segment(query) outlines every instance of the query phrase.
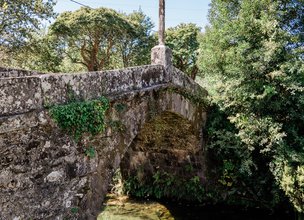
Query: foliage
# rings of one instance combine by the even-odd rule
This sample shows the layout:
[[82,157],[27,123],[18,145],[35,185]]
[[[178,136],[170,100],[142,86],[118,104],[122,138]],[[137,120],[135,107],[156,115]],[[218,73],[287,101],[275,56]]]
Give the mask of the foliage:
[[228,160],[223,160],[223,170],[221,178],[218,180],[222,185],[230,187],[232,186],[234,181],[233,172],[235,168],[234,165],[231,160],[227,161]]
[[124,112],[127,108],[127,105],[123,103],[117,103],[117,105],[116,103],[114,107],[117,112],[120,113]]
[[46,35],[42,30],[41,33],[33,34],[31,38],[27,43],[27,44],[9,53],[6,53],[6,57],[4,65],[11,67],[33,70],[44,72],[60,72],[62,69],[62,61],[64,58],[61,54],[56,51],[57,45],[55,39],[51,37]]
[[151,48],[157,43],[151,32],[154,26],[150,18],[145,15],[141,10],[132,12],[130,15],[126,15],[126,19],[132,24],[133,31],[129,35],[125,35],[121,38],[120,38],[118,43],[119,53],[114,56],[119,60],[122,60],[123,64],[123,67],[136,66],[141,65],[145,65],[150,63],[150,58]]
[[0,50],[1,56],[5,66],[48,72],[74,72],[99,70],[147,64],[150,62],[150,51],[155,41],[151,31],[154,25],[148,17],[140,11],[135,11],[128,15],[117,12],[111,9],[99,8],[101,9],[82,9],[74,12],[65,12],[58,17],[48,30],[41,29],[38,33],[33,33],[31,37],[24,46],[14,49],[14,51]]
[[96,154],[95,150],[93,146],[91,146],[85,149],[85,155],[90,158],[94,158],[96,155]]
[[62,45],[61,47],[69,58],[74,62],[86,66],[89,71],[96,71],[109,67],[111,63],[111,54],[114,49],[115,43],[121,36],[128,34],[132,29],[131,25],[126,20],[124,17],[113,10],[104,8],[92,9],[83,7],[75,12],[65,12],[59,15],[55,22],[50,26],[50,34],[57,36]]
[[[242,179],[246,189],[251,189],[253,199],[254,195],[274,204],[279,201],[278,196],[280,194],[277,190],[273,190],[273,196],[269,196],[270,189],[275,189],[273,180],[276,180],[277,186],[281,186],[292,202],[299,211],[304,211],[304,205],[303,201],[299,204],[297,197],[303,190],[291,181],[288,188],[285,183],[287,179],[296,179],[300,177],[296,170],[303,166],[304,140],[304,107],[304,74],[303,53],[302,40],[300,32],[303,28],[303,13],[304,2],[300,0],[279,0],[275,1],[261,0],[244,0],[236,1],[212,0],[209,18],[211,26],[207,28],[201,43],[199,65],[202,72],[215,83],[209,84],[212,95],[212,102],[219,107],[218,119],[226,121],[224,126],[220,123],[209,124],[210,145],[214,154],[222,156],[217,158],[220,162],[227,158],[232,160],[234,166],[238,168],[235,173],[237,182]],[[270,171],[274,177],[271,179]]]
[[[54,120],[58,123],[59,127],[74,137],[77,142],[80,139],[84,133],[89,133],[93,135],[97,134],[105,129],[105,118],[104,120],[105,113],[109,106],[108,100],[104,97],[94,100],[81,102],[75,101],[65,105],[61,105],[53,106],[50,110],[50,114]],[[90,156],[92,151],[89,150],[88,153]]]
[[193,176],[189,178],[181,178],[179,177],[164,171],[158,171],[153,174],[152,178],[143,182],[136,176],[135,177],[131,176],[123,182],[124,192],[131,195],[138,197],[151,197],[159,199],[164,198],[171,198],[179,200],[199,201],[200,203],[203,199],[205,190],[198,176]]
[[42,20],[47,20],[54,17],[53,7],[56,1],[52,0],[16,0],[12,1],[8,0],[0,0],[0,49],[5,48],[13,49],[21,46],[25,44],[28,39],[30,39],[33,33],[40,29]]
[[79,212],[79,208],[77,207],[72,207],[71,209],[71,213],[75,214]]
[[304,165],[298,166],[296,166],[284,165],[282,176],[282,178],[280,181],[280,185],[281,187],[290,198],[292,198],[292,202],[295,208],[300,212],[301,212],[303,208],[304,188]]
[[200,28],[194,24],[188,23],[190,24],[181,24],[173,28],[168,28],[166,31],[166,45],[172,49],[173,55],[173,63],[175,67],[186,73],[194,80],[198,72],[197,61],[197,54],[199,46],[198,38],[200,34]]
[[129,15],[116,12],[115,10],[104,8],[90,9],[85,7],[73,12],[65,12],[59,15],[55,22],[51,25],[49,34],[57,38],[60,43],[57,49],[66,56],[74,63],[80,64],[84,66],[90,71],[94,71],[125,66],[142,64],[142,62],[146,62],[153,42],[150,33],[153,25],[148,17],[141,12],[135,12]]
[[262,157],[261,158],[257,152],[250,152],[237,134],[238,130],[234,124],[229,121],[226,114],[215,105],[210,107],[208,113],[207,128],[206,132],[208,137],[208,157],[211,162],[209,174],[210,187],[208,187],[207,193],[211,193],[212,200],[216,202],[224,202],[235,205],[255,206],[273,209],[279,202],[283,202],[281,198],[282,193],[280,193],[279,188],[275,184],[268,166]]
[[120,120],[110,120],[108,123],[108,124],[112,129],[114,132],[121,132],[126,131],[126,127],[125,126]]

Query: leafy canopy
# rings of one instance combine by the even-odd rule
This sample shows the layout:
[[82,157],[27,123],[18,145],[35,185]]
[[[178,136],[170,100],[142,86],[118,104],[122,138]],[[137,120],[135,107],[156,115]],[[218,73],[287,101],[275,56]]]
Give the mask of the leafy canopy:
[[2,47],[7,47],[11,49],[23,45],[31,37],[33,33],[40,29],[42,20],[47,20],[55,16],[53,11],[53,7],[56,2],[55,0],[13,0],[15,1],[7,0],[0,0],[0,49],[4,49]]
[[136,63],[139,59],[138,54],[134,55],[136,50],[144,51],[141,49],[150,46],[149,32],[153,25],[147,17],[141,12],[134,13],[128,16],[117,12],[114,10],[106,8],[91,9],[87,8],[82,8],[73,12],[66,12],[60,15],[50,27],[50,35],[57,37],[61,44],[60,48],[69,58],[74,63],[78,63],[83,65],[90,71],[102,70],[108,68],[117,67],[122,63],[125,65]]
[[181,70],[186,73],[194,80],[198,72],[198,68],[196,63],[197,61],[197,54],[199,46],[198,38],[200,34],[200,28],[194,24],[188,23],[190,24],[181,24],[173,28],[168,28],[166,31],[166,42],[167,46],[173,50],[173,62],[175,66]]
[[148,64],[150,61],[150,57],[151,49],[156,43],[156,39],[153,37],[152,32],[154,25],[149,17],[148,17],[140,10],[132,13],[128,15],[126,15],[126,19],[130,22],[134,31],[130,35],[125,35],[119,39],[118,46],[118,54],[116,55],[117,59],[122,60],[123,64],[123,67],[135,66],[139,65]]
[[[213,102],[223,111],[222,120],[226,119],[231,125],[223,128],[218,124],[214,124],[210,133],[213,143],[221,143],[222,148],[231,146],[222,157],[232,157],[235,164],[240,164],[240,169],[235,173],[238,178],[254,189],[252,195],[261,195],[262,190],[273,185],[273,181],[282,188],[290,200],[299,211],[304,211],[304,204],[302,200],[304,191],[304,186],[294,179],[304,178],[302,170],[304,165],[303,155],[304,151],[304,74],[303,51],[303,13],[304,2],[300,0],[212,0],[209,18],[211,26],[207,28],[201,43],[199,65],[206,78],[212,82],[209,84]],[[278,194],[274,192],[272,202],[276,200]],[[270,170],[274,178],[269,178]],[[216,150],[221,148],[212,148]]]

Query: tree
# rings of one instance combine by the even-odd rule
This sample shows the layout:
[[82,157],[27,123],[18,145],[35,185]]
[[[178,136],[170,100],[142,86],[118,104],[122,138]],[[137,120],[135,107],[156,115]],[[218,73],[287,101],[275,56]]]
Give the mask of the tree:
[[[107,68],[120,67],[120,63],[127,65],[136,63],[136,59],[134,54],[136,50],[139,52],[145,47],[144,43],[149,44],[148,34],[151,27],[151,24],[142,13],[129,15],[129,18],[134,18],[133,23],[128,20],[128,17],[111,9],[101,8],[96,9],[82,8],[74,12],[66,12],[60,15],[50,27],[50,35],[56,36],[61,43],[60,49],[75,63],[79,63],[85,66],[90,71],[102,70]],[[143,28],[142,23],[148,26],[144,27]],[[120,55],[122,56],[122,60],[120,62]]]
[[194,24],[188,23],[190,24],[181,24],[173,28],[168,28],[166,31],[166,42],[167,46],[171,48],[173,52],[173,62],[176,67],[181,70],[188,74],[194,80],[198,72],[198,68],[196,62],[197,62],[197,58],[199,46],[198,38],[200,34],[200,28]]
[[3,62],[2,64],[6,66],[25,69],[34,70],[44,72],[58,72],[62,71],[63,67],[62,63],[65,57],[56,50],[58,46],[56,40],[50,36],[46,35],[46,30],[41,29],[38,33],[32,35],[31,37],[24,46],[15,49],[15,50],[5,54],[5,57],[2,57]]
[[25,44],[31,37],[33,33],[37,31],[41,27],[41,23],[43,20],[47,20],[55,16],[53,11],[53,7],[56,1],[54,0],[16,0],[12,1],[8,0],[0,0],[0,50],[12,50]]
[[[221,149],[228,146],[225,157],[229,156],[237,166],[236,176],[252,188],[253,195],[261,195],[262,189],[271,189],[275,180],[277,186],[280,186],[298,211],[304,212],[304,204],[303,200],[304,190],[304,176],[303,172],[304,164],[304,92],[303,39],[299,30],[303,30],[303,0],[298,0],[212,0],[209,18],[211,26],[207,28],[200,47],[200,58],[199,62],[201,71],[215,83],[209,84],[213,102],[223,111],[224,117],[231,125],[225,128],[215,124],[211,128],[210,138],[214,143],[210,145],[221,143]],[[273,202],[277,199],[278,191],[273,196]],[[275,178],[269,178],[270,171]]]
[[151,48],[156,44],[156,40],[152,34],[152,30],[154,26],[150,18],[145,15],[142,11],[134,11],[134,12],[126,16],[127,20],[132,24],[134,30],[131,35],[126,35],[121,38],[119,44],[119,50],[120,54],[118,54],[118,58],[122,60],[124,67],[141,65],[148,64],[150,61]]

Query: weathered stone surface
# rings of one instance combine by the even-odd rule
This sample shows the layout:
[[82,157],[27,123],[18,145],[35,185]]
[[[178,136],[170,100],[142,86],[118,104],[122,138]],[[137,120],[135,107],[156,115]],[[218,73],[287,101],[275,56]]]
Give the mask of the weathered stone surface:
[[122,70],[117,70],[102,72],[79,73],[71,74],[46,74],[33,77],[28,77],[6,78],[0,79],[0,116],[18,114],[27,112],[56,104],[62,104],[74,99],[84,100],[97,98],[102,96],[137,90],[167,83],[168,81],[167,73],[161,65],[151,65],[147,66],[129,68]]
[[41,73],[34,71],[29,71],[18,69],[6,68],[0,67],[0,78],[11,77],[18,77],[31,76],[40,74],[44,74],[42,73]]
[[179,114],[174,113],[174,111],[165,111],[148,122],[143,127],[132,143],[121,162],[121,169],[122,175],[125,180],[139,181],[139,184],[144,185],[148,188],[154,180],[153,178],[157,173],[160,174],[168,173],[178,180],[189,180],[195,176],[198,176],[203,184],[206,180],[205,165],[205,154],[201,142],[201,130],[194,127],[199,123],[192,122],[183,117]]
[[194,95],[197,94],[203,97],[207,96],[207,91],[198,85],[195,81],[178,69],[174,67],[173,66],[170,76],[171,77],[170,80],[173,85],[177,87],[186,88],[186,89],[189,93],[190,94]]
[[3,115],[8,115],[17,114],[30,111],[36,109],[41,109],[42,105],[42,93],[40,85],[40,80],[36,77],[20,77],[16,78],[0,78],[0,117]]
[[125,92],[148,87],[155,85],[166,83],[165,78],[165,72],[162,66],[155,66],[148,66],[129,68],[122,70],[117,70],[102,72],[94,72],[78,74],[50,74],[41,76],[43,96],[45,105],[50,105],[64,103],[68,101],[72,98],[89,99],[97,98],[101,96]]
[[12,116],[10,116],[0,117],[0,134],[8,133],[9,132],[21,130],[34,127],[38,125],[39,123],[42,124],[48,123],[43,112],[35,111],[34,112],[30,112],[25,114],[20,114]]
[[159,45],[165,45],[165,0],[159,0],[159,30],[158,35]]
[[[20,77],[8,77],[0,79],[0,220],[15,219],[96,219],[113,173],[117,168],[132,142],[146,123],[164,112],[173,112],[188,121],[196,132],[197,141],[202,142],[202,127],[206,119],[206,114],[202,106],[194,103],[182,94],[175,92],[174,88],[182,88],[191,93],[195,93],[198,87],[194,82],[177,70],[173,72],[161,65],[152,65],[121,70],[75,74],[50,74]],[[76,143],[74,139],[65,134],[54,122],[50,117],[46,106],[65,103],[72,99],[86,100],[96,98],[101,96],[106,96],[111,100],[110,109],[107,113],[107,128],[105,132],[92,138],[88,135],[82,140]],[[93,158],[86,156],[85,149],[90,146],[97,152]],[[189,154],[185,151],[180,154],[179,162]],[[124,106],[120,110],[116,106]],[[112,126],[116,122],[119,126]]]
[[[95,137],[87,143],[95,147],[97,153],[96,157],[89,159],[84,153],[84,143],[77,144],[69,137],[60,130],[48,115],[47,111],[36,111],[20,115],[1,118],[0,135],[0,207],[1,219],[11,219],[15,218],[26,219],[51,219],[68,217],[76,219],[94,219],[100,210],[101,205],[113,172],[118,167],[128,148],[140,130],[147,121],[164,111],[172,111],[192,122],[194,127],[201,127],[205,119],[204,113],[201,108],[194,108],[193,104],[185,99],[180,95],[167,91],[162,87],[153,87],[153,89],[128,93],[121,96],[112,96],[111,109],[108,113],[107,120],[120,122],[124,130],[115,130],[111,125],[107,128],[106,132]],[[115,109],[117,104],[126,106],[121,113]],[[70,212],[73,207],[77,207],[77,213]],[[174,102],[184,106],[177,106]]]
[[151,63],[157,65],[162,65],[165,67],[166,71],[171,73],[172,69],[172,50],[168,47],[164,45],[159,45],[154,47],[153,46],[151,53]]

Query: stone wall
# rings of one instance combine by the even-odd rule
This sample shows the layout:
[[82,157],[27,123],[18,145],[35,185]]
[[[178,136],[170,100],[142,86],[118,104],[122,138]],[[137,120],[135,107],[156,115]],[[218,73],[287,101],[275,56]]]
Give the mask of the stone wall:
[[161,64],[141,67],[129,68],[122,70],[117,70],[101,72],[97,72],[68,74],[48,74],[19,77],[14,77],[0,78],[0,116],[18,114],[27,112],[56,104],[62,104],[68,102],[72,95],[80,99],[91,99],[99,97],[103,95],[109,95],[114,94],[147,88],[153,86],[167,83],[169,79]]
[[44,73],[40,73],[35,71],[28,71],[20,69],[16,69],[0,67],[0,78],[11,77],[19,77],[30,76],[43,74]]
[[[190,121],[196,129],[200,130],[206,118],[203,106],[197,105],[180,94],[173,92],[172,88],[183,87],[189,91],[194,91],[195,84],[190,81],[186,83],[172,84],[172,79],[162,65],[152,65],[147,66],[102,72],[96,72],[77,74],[50,74],[36,75],[26,74],[22,77],[4,77],[0,79],[0,220],[16,219],[96,219],[113,172],[119,165],[122,158],[135,137],[146,122],[165,111],[175,112]],[[81,142],[77,142],[61,130],[50,117],[48,110],[49,106],[67,103],[72,99],[88,100],[100,97],[105,96],[111,100],[110,107],[106,117],[107,121],[107,131],[93,137],[87,135]],[[93,146],[97,154],[92,158],[85,155],[84,146]],[[176,70],[174,80],[183,79]],[[112,126],[113,122],[119,123],[119,128]],[[125,106],[119,110],[118,106]]]

